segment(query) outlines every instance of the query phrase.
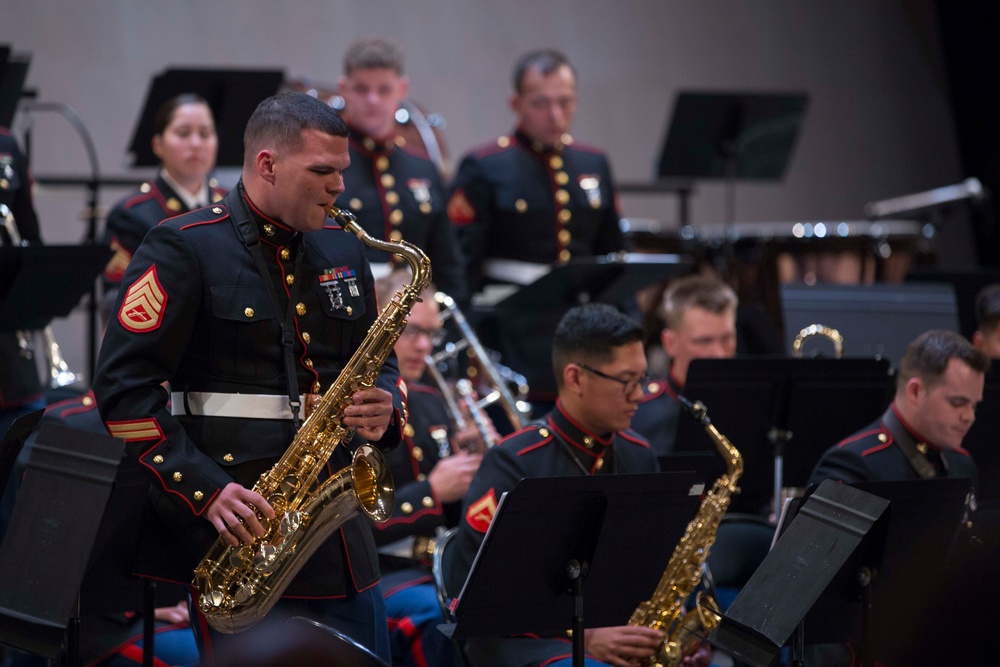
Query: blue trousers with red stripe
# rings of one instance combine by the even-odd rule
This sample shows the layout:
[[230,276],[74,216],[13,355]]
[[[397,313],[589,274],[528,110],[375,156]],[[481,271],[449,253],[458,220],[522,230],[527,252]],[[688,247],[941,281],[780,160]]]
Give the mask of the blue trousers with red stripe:
[[409,667],[451,667],[458,664],[451,640],[436,627],[445,621],[431,576],[425,570],[415,569],[395,572],[385,575],[383,579],[391,649],[394,664]]

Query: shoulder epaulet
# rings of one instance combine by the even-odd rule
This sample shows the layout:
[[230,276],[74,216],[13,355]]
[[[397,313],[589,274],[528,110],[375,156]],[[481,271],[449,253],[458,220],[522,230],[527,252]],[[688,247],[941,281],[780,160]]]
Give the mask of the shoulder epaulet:
[[662,396],[666,391],[668,384],[665,380],[650,380],[646,385],[644,389],[644,395],[640,400],[640,404]]
[[893,439],[891,434],[880,427],[877,428],[866,430],[848,437],[843,440],[836,445],[839,448],[873,435],[880,433],[884,434],[885,438],[880,440],[884,443],[891,444]]
[[515,146],[516,142],[513,137],[506,135],[502,135],[493,142],[481,145],[470,151],[469,155],[477,159],[491,155],[504,152]]
[[432,386],[418,383],[410,383],[408,386],[410,391],[413,392],[440,396],[441,394],[440,390]]
[[229,213],[227,207],[219,203],[203,208],[202,208],[167,219],[161,222],[161,225],[169,223],[177,226],[181,230],[186,230],[196,226],[215,223],[229,218]]
[[575,141],[571,144],[567,145],[567,149],[605,156],[605,152],[601,149],[595,146],[584,144]]
[[618,434],[624,440],[648,449],[650,448],[649,442],[641,435],[632,429],[628,429],[623,431],[619,431]]
[[407,143],[408,144],[397,145],[397,150],[411,157],[424,161],[430,162],[431,160],[429,154],[424,146],[413,146]]

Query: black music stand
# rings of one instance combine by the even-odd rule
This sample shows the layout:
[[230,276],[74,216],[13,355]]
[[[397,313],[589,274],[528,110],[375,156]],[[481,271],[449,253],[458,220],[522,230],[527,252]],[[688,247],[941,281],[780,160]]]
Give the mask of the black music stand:
[[[740,480],[741,493],[733,498],[731,508],[733,512],[759,513],[788,486],[806,487],[813,467],[825,450],[843,438],[871,423],[881,415],[891,396],[892,386],[889,365],[885,359],[801,359],[763,356],[728,359],[694,359],[690,365],[684,394],[690,400],[703,401],[720,433],[729,434],[744,459],[744,473]],[[675,451],[715,451],[715,446],[695,420],[681,419],[678,425]]]
[[76,665],[78,660],[77,632],[70,626],[85,571],[122,454],[122,441],[107,436],[51,424],[41,428],[31,454],[8,530],[0,549],[0,628],[0,642],[51,658],[58,654],[69,638],[67,649],[70,665]]
[[[860,643],[864,665],[878,660],[893,664],[915,664],[919,652],[934,648],[925,636],[917,636],[923,622],[925,630],[940,620],[925,615],[944,586],[928,585],[926,573],[945,569],[961,525],[969,479],[936,479],[859,483],[849,486],[828,479],[807,497],[763,563],[728,610],[709,642],[754,665],[767,665],[791,637],[795,661],[800,659],[803,644]],[[942,637],[948,643],[962,638]]]
[[[565,636],[566,629],[573,628],[573,665],[583,665],[583,628],[624,625],[640,602],[650,599],[670,557],[698,503],[698,495],[690,495],[695,476],[687,473],[659,473],[523,479],[501,501],[455,606],[456,625],[452,636],[457,639],[509,636],[528,632],[551,636]],[[511,572],[517,573],[518,586],[510,586]],[[641,549],[634,543],[641,534]]]
[[204,98],[212,109],[218,135],[218,148],[217,165],[221,167],[238,167],[243,165],[243,132],[250,117],[260,102],[278,92],[285,78],[283,70],[221,69],[171,69],[155,76],[152,80],[128,150],[134,155],[133,167],[157,166],[161,162],[152,151],[151,141],[154,134],[155,116],[162,105],[175,96],[186,93],[194,93]]
[[735,222],[735,186],[737,180],[777,181],[782,179],[804,118],[808,98],[805,93],[682,92],[678,94],[658,165],[658,176],[668,178],[725,179],[727,186],[727,211],[724,222],[729,226]]
[[590,302],[606,303],[627,312],[635,311],[634,295],[641,288],[687,272],[692,268],[691,262],[676,255],[635,255],[580,258],[553,268],[546,274],[495,305],[490,315],[483,324],[483,337],[486,343],[500,353],[504,364],[525,375],[534,397],[555,400],[556,386],[552,373],[551,352],[552,337],[559,321],[571,307]]
[[113,253],[107,246],[52,246],[0,247],[0,331],[43,329],[54,317],[67,317],[85,294],[90,291],[96,277],[102,270]]

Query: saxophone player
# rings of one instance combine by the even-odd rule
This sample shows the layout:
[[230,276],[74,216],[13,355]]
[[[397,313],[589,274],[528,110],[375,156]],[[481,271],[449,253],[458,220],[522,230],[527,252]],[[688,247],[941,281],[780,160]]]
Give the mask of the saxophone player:
[[[511,435],[487,452],[466,496],[455,542],[455,571],[447,577],[451,580],[465,579],[504,492],[510,491],[521,478],[657,472],[657,460],[648,442],[628,427],[643,394],[647,366],[643,346],[643,331],[638,324],[608,305],[591,304],[570,309],[560,322],[554,336],[552,357],[558,388],[557,404],[543,419]],[[541,664],[567,666],[572,662],[572,647],[566,636],[553,638],[521,637],[470,640],[466,648],[471,664],[511,667]],[[663,640],[663,633],[647,626],[624,626],[586,630],[587,665],[626,667],[652,655]],[[707,665],[708,653],[701,653],[683,663]]]
[[[347,126],[332,108],[302,93],[281,93],[261,102],[249,120],[244,135],[245,154],[241,183],[215,205],[174,218],[150,230],[126,269],[100,354],[94,389],[106,427],[151,476],[152,490],[135,571],[142,575],[188,583],[199,560],[219,536],[233,547],[266,534],[254,510],[268,520],[276,516],[272,506],[250,488],[280,458],[293,439],[310,396],[326,389],[358,348],[378,314],[373,280],[362,242],[332,225],[326,211],[343,191],[343,173],[349,166]],[[389,661],[389,649],[375,544],[366,519],[357,515],[338,528],[309,559],[271,611],[268,622],[295,614],[329,625]],[[400,442],[404,420],[403,389],[391,354],[374,387],[357,390],[345,408],[343,424],[377,447],[388,450]],[[246,638],[210,631],[199,637],[203,662],[211,663],[237,647]],[[326,471],[345,468],[358,439],[334,450]],[[174,393],[169,396],[160,385],[166,380]],[[202,617],[195,627],[208,628]]]
[[[485,446],[484,439],[471,419],[466,418],[465,429],[458,430],[439,389],[424,382],[428,356],[440,340],[443,331],[438,304],[434,297],[435,289],[432,285],[422,292],[422,300],[412,307],[406,327],[395,344],[400,373],[407,385],[408,416],[402,445],[387,455],[396,488],[396,501],[391,517],[385,523],[373,523],[375,538],[378,545],[394,664],[447,666],[456,664],[453,645],[436,627],[445,622],[429,566],[437,530],[456,525],[461,502],[480,464]],[[395,271],[375,283],[380,303],[386,303],[407,279],[407,271]],[[486,416],[493,442],[499,438]]]

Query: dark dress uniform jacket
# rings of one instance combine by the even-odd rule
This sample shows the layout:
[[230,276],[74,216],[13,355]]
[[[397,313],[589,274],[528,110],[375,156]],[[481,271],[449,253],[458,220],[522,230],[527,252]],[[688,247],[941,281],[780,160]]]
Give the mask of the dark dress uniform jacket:
[[[523,478],[559,477],[599,474],[648,473],[658,472],[656,459],[648,443],[633,430],[621,431],[602,437],[585,432],[563,410],[561,403],[557,402],[555,408],[541,421],[512,434],[488,451],[466,495],[455,541],[454,571],[448,574],[450,582],[464,581],[467,576],[503,493],[510,491]],[[473,663],[513,667],[517,665],[540,664],[543,659],[570,655],[573,647],[564,639],[518,638],[478,641],[468,645],[476,657]]]
[[[484,261],[492,259],[515,260],[543,265],[563,264],[573,258],[607,254],[621,250],[623,245],[616,191],[607,157],[597,149],[573,143],[550,148],[538,145],[520,132],[498,138],[496,143],[474,151],[463,159],[453,182],[448,214],[457,229],[459,242],[467,260],[472,288],[477,290],[489,276],[484,276]],[[492,276],[494,281],[515,282]]]
[[968,452],[963,449],[952,451],[937,449],[929,443],[925,443],[904,424],[895,409],[892,404],[880,419],[826,451],[812,472],[810,484],[817,484],[827,479],[845,482],[912,480],[938,476],[970,479],[976,484],[976,466]]
[[671,371],[666,379],[649,382],[646,387],[646,394],[642,399],[631,422],[631,428],[648,440],[657,456],[667,455],[674,450],[680,416],[683,410],[677,398],[683,394],[683,389]]
[[[114,206],[108,214],[103,242],[116,252],[104,270],[105,290],[115,290],[121,282],[124,270],[148,231],[165,219],[189,212],[187,206],[172,187],[159,175],[154,179],[144,183]],[[215,187],[214,178],[210,186],[209,200],[216,204],[225,194],[225,190]]]
[[[13,136],[5,128],[0,128],[0,203],[7,206],[14,217],[19,236],[26,242],[34,244],[42,242],[30,191],[30,180],[26,162]],[[11,409],[42,398],[42,385],[34,357],[23,354],[17,336],[14,332],[0,332],[0,410]],[[12,241],[0,225],[0,246],[12,246]]]
[[[377,239],[398,241],[403,239],[421,248],[431,260],[434,280],[439,289],[461,302],[465,299],[464,265],[447,213],[445,196],[440,174],[433,162],[421,153],[397,143],[401,137],[380,143],[352,128],[349,145],[351,168],[344,173],[345,192],[338,198],[338,204],[354,214],[365,231]],[[366,252],[371,263],[383,263],[397,260],[383,251],[367,247]]]
[[[110,433],[126,440],[126,448],[153,477],[151,527],[140,572],[173,580],[190,580],[192,569],[218,534],[202,514],[223,487],[234,480],[249,488],[278,460],[294,438],[292,420],[172,415],[162,382],[169,380],[171,391],[288,395],[278,326],[292,300],[295,369],[300,394],[328,389],[378,316],[373,282],[360,240],[334,227],[302,235],[252,209],[237,189],[213,206],[171,219],[151,229],[129,265],[101,350],[94,390]],[[356,517],[343,525],[312,557],[289,588],[288,595],[319,597],[343,595],[348,586],[361,590],[378,581],[377,559],[368,519]],[[233,218],[248,219],[255,229],[282,312],[275,314],[250,252],[238,236]],[[395,395],[394,424],[377,445],[388,449],[399,442],[402,405],[394,356],[390,355],[377,384]],[[352,446],[337,446],[326,469],[337,472],[349,464]],[[343,302],[338,306],[330,293],[332,276],[337,276]]]

